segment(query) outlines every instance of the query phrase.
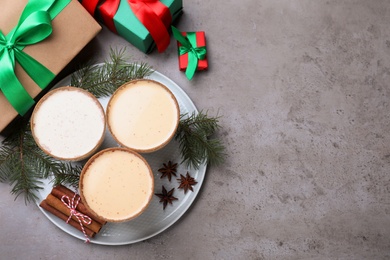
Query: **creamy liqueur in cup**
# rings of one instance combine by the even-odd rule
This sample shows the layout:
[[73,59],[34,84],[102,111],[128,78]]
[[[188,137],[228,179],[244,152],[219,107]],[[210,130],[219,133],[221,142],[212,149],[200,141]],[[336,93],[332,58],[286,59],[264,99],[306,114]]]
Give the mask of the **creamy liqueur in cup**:
[[146,153],[155,151],[165,146],[172,138],[177,130],[180,114],[178,103],[175,97],[169,89],[161,83],[151,80],[143,80],[131,81],[121,86],[111,97],[107,107],[107,124],[110,131],[116,141],[121,145],[141,153]]
[[134,151],[127,148],[122,148],[116,147],[106,149],[99,152],[92,156],[85,165],[80,176],[79,188],[81,199],[89,210],[101,218],[109,222],[122,222],[130,220],[140,215],[146,209],[150,202],[153,194],[154,186],[154,178],[151,168],[143,157]]
[[34,139],[40,148],[47,154],[53,157],[64,160],[75,161],[81,160],[86,158],[96,151],[103,141],[105,130],[105,116],[103,108],[95,96],[85,90],[74,87],[67,86],[55,89],[49,92],[39,101],[34,109],[31,120],[31,128]]

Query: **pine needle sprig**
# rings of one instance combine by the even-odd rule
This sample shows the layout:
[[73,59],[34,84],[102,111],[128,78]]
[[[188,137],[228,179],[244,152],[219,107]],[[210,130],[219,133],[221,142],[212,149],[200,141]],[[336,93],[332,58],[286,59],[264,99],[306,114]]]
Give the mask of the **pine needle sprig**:
[[213,136],[220,127],[219,122],[219,116],[215,117],[210,117],[205,113],[201,111],[200,113],[196,114],[195,112],[189,115],[187,114],[181,114],[179,125],[174,139],[178,140],[183,162],[188,166],[198,169],[201,164],[206,163],[218,165],[223,162],[225,157],[225,148],[221,140]]
[[37,147],[37,149],[31,151],[28,155],[32,157],[31,160],[32,164],[28,165],[29,168],[41,169],[41,174],[40,178],[46,179],[52,176],[54,185],[58,185],[60,184],[65,185],[69,185],[77,189],[82,166],[75,163],[63,161],[58,160],[49,156],[44,153]]
[[[11,194],[16,195],[15,199],[23,194],[26,204],[37,200],[38,198],[36,192],[42,188],[43,184],[42,180],[53,175],[55,176],[66,171],[72,172],[70,169],[70,163],[59,161],[47,155],[37,146],[30,130],[30,126],[28,123],[22,127],[4,140],[3,144],[0,148],[0,181],[9,183],[12,187]],[[75,171],[79,170],[76,167]]]
[[25,202],[35,201],[37,197],[34,192],[39,189],[42,183],[40,180],[43,176],[40,168],[36,168],[35,165],[39,164],[39,160],[36,160],[30,153],[34,151],[37,147],[28,130],[28,124],[14,134],[10,136],[3,141],[3,145],[0,149],[0,174],[2,182],[8,182],[12,187],[11,193],[17,196],[15,199],[20,195],[25,194]]
[[72,74],[71,79],[71,85],[77,87],[87,90],[93,94],[98,98],[112,95],[118,87],[131,80],[144,78],[152,74],[153,70],[147,63],[130,63],[126,61],[125,53],[125,49],[117,50],[110,49],[110,58],[102,64],[86,64],[79,70]]
[[53,173],[54,177],[53,181],[55,186],[61,184],[65,186],[70,186],[76,189],[78,189],[80,176],[82,169],[82,165],[77,165],[70,163],[63,163],[59,169],[58,170],[58,171]]
[[2,146],[0,149],[0,182],[7,182],[9,181],[9,177],[13,171],[9,163],[15,155],[10,147],[6,146]]

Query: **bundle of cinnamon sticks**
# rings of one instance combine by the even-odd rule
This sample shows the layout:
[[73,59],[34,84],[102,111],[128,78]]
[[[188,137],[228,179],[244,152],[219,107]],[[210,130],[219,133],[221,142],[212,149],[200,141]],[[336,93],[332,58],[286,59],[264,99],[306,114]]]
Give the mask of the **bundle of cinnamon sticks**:
[[[71,211],[67,206],[61,199],[65,196],[71,200],[72,199],[79,200],[79,195],[74,192],[63,185],[59,185],[54,187],[49,195],[40,203],[40,207],[41,207],[59,218],[65,221],[69,220],[68,225],[69,224],[79,230],[82,231],[79,221],[74,214],[70,219]],[[107,222],[98,218],[87,209],[81,200],[80,200],[76,208],[77,211],[87,216],[91,219],[91,223],[88,225],[84,224],[83,226],[86,235],[92,238],[99,232],[103,225]]]

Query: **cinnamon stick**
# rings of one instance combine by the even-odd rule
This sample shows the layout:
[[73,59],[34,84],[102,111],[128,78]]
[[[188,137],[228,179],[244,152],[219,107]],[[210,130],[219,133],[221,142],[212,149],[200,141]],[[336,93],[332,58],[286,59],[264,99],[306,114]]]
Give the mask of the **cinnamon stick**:
[[[68,217],[70,216],[70,209],[59,199],[51,194],[49,194],[46,199],[46,202],[51,206],[59,211]],[[91,230],[96,233],[98,233],[100,230],[102,226],[101,224],[93,220],[92,219],[91,224],[88,225],[84,224],[84,226],[86,226]],[[73,215],[71,217],[73,220],[78,222],[77,216]]]
[[[61,200],[62,196],[65,195],[72,199],[75,194],[76,193],[62,185],[57,185],[52,189],[51,194]],[[106,221],[101,219],[87,209],[85,205],[83,204],[82,200],[80,200],[76,208],[79,212],[88,216],[92,219],[101,224],[101,225],[105,225]],[[77,193],[75,199],[77,199],[80,197]]]
[[[48,204],[46,200],[44,200],[40,203],[40,207],[41,207],[55,216],[61,219],[66,222],[68,220],[68,216],[65,215],[59,211]],[[75,228],[82,232],[81,226],[80,226],[79,222],[72,219],[70,219],[68,223],[69,224]],[[88,227],[84,226],[84,229],[87,235],[88,236],[92,238],[94,237],[96,233],[89,229]]]

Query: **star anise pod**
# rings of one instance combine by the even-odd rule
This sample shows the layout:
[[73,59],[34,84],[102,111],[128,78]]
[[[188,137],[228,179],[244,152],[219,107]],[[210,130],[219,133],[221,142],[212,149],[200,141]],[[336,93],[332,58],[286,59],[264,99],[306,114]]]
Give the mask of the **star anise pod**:
[[171,180],[172,175],[176,176],[177,168],[177,163],[175,163],[173,164],[170,160],[167,164],[163,163],[163,168],[158,169],[159,172],[162,173],[161,177],[159,178],[167,177],[170,182]]
[[162,193],[158,194],[154,194],[160,198],[160,204],[162,201],[163,205],[163,210],[165,210],[165,209],[168,204],[168,203],[172,205],[172,203],[174,200],[178,200],[179,199],[173,196],[174,190],[174,188],[172,188],[168,193],[164,186],[162,186]]
[[188,172],[187,172],[186,176],[182,176],[184,175],[180,174],[180,179],[176,179],[178,180],[180,184],[178,188],[180,189],[184,189],[184,193],[187,193],[188,190],[194,191],[193,190],[192,186],[197,184],[197,183],[194,178],[190,176]]

